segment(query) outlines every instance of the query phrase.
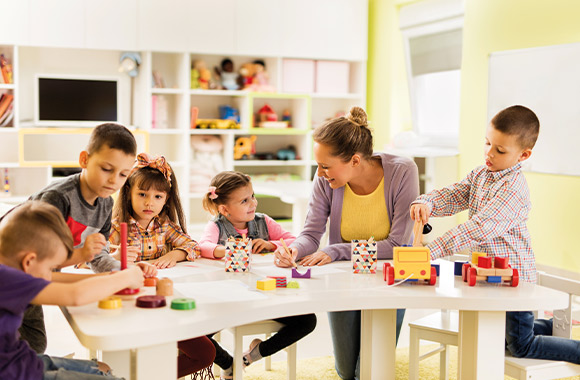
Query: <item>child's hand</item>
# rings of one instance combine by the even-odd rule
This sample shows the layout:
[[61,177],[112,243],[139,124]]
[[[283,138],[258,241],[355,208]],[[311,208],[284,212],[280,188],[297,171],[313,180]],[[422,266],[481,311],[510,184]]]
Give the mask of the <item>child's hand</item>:
[[213,256],[214,254],[214,258],[219,259],[223,258],[225,256],[226,250],[225,246],[219,245],[214,249]]
[[427,205],[418,203],[417,204],[413,204],[410,209],[410,213],[411,219],[415,221],[419,220],[421,221],[423,225],[427,223],[429,218],[429,208]]
[[291,267],[295,266],[295,261],[298,254],[297,248],[293,247],[289,247],[291,255],[287,253],[284,247],[278,247],[274,253],[275,254],[275,258],[274,262],[276,266],[284,268]]
[[276,249],[276,245],[270,242],[263,239],[256,239],[252,241],[252,252],[255,253],[259,253],[263,251],[270,252],[275,250]]
[[141,261],[136,264],[138,268],[140,268],[143,273],[144,277],[155,277],[157,274],[157,268],[154,266],[146,262]]
[[178,261],[183,261],[186,257],[186,253],[181,250],[174,250],[154,260],[150,261],[150,263],[159,269],[170,268],[175,266]]
[[142,272],[139,267],[132,267],[117,273],[124,276],[127,276],[128,281],[127,287],[135,289],[140,288],[144,286],[144,271]]
[[[134,263],[137,259],[140,253],[140,247],[136,246],[128,246],[127,249],[127,263]],[[121,250],[119,247],[112,255],[114,258],[120,261],[121,259]]]
[[84,245],[80,250],[80,254],[83,262],[89,262],[93,260],[95,256],[103,250],[107,243],[105,237],[99,233],[88,235],[85,241]]

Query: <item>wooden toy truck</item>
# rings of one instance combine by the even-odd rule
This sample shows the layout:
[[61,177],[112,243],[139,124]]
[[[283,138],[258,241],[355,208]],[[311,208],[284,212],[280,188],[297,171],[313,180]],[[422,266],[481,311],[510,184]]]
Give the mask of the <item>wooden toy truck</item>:
[[435,285],[437,277],[436,268],[430,265],[430,250],[425,247],[394,247],[393,252],[393,266],[389,263],[385,263],[383,268],[384,278],[388,285],[392,285],[396,280],[417,281],[423,281],[431,285]]
[[517,287],[519,283],[519,274],[517,269],[512,269],[508,262],[508,258],[504,257],[488,257],[485,253],[473,252],[472,255],[472,262],[463,264],[462,273],[463,281],[468,283],[469,286],[474,286],[478,280],[486,281],[490,283],[498,283],[496,284],[508,283],[513,287]]

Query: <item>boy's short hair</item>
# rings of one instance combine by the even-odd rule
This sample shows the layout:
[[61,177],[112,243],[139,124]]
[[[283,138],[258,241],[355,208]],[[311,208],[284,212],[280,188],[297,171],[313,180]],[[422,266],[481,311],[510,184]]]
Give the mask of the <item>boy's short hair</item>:
[[90,136],[87,151],[89,155],[99,151],[105,145],[112,149],[117,149],[129,155],[136,155],[137,149],[137,143],[132,133],[125,127],[119,124],[113,123],[105,123],[95,127]]
[[56,239],[60,240],[67,250],[67,258],[71,257],[73,250],[73,238],[71,232],[59,210],[54,206],[48,203],[40,201],[28,201],[9,211],[0,221],[0,255],[11,260],[19,258],[14,256],[26,251],[32,251],[36,253],[39,261],[51,257],[54,252]]
[[538,137],[540,125],[539,120],[534,112],[528,108],[520,105],[514,105],[503,110],[496,114],[491,121],[491,123],[495,129],[508,135],[515,135],[522,149],[532,149],[534,146]]

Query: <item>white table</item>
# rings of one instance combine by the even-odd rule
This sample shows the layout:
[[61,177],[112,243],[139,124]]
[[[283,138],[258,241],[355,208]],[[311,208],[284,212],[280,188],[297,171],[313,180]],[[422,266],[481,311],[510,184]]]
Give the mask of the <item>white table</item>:
[[[505,311],[532,310],[540,308],[566,308],[569,300],[564,293],[532,284],[521,284],[516,288],[480,284],[470,288],[452,274],[452,263],[442,262],[441,275],[436,286],[405,284],[387,288],[380,271],[375,275],[352,274],[350,262],[338,262],[327,267],[343,269],[344,272],[315,276],[309,280],[300,280],[301,289],[280,289],[264,293],[264,299],[243,302],[199,303],[196,311],[176,311],[167,307],[159,309],[139,309],[134,306],[134,301],[125,301],[121,310],[100,310],[95,304],[79,307],[63,308],[63,312],[82,344],[92,350],[102,350],[104,360],[114,368],[116,374],[131,379],[176,379],[176,342],[218,331],[224,328],[284,316],[319,312],[362,309],[361,354],[361,379],[379,379],[393,380],[395,376],[395,324],[397,308],[459,309],[460,313],[459,340],[459,370],[461,379],[504,379],[504,345]],[[200,269],[218,265],[220,270],[173,279],[175,283],[226,280],[238,280],[255,289],[256,280],[265,276],[254,273],[225,273],[221,268],[224,263],[201,259],[194,264]],[[253,263],[253,272],[269,264],[270,256]],[[207,297],[204,290],[199,297]]]

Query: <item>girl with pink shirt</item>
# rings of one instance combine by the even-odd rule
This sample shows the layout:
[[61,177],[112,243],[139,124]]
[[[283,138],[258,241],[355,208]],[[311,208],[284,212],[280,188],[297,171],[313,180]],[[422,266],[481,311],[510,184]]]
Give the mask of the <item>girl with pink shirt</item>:
[[[203,205],[206,210],[216,217],[209,222],[200,241],[202,257],[219,259],[225,256],[225,242],[229,237],[240,238],[244,235],[252,240],[252,247],[253,253],[267,252],[276,250],[280,243],[281,238],[289,243],[294,240],[295,236],[285,230],[271,218],[261,213],[256,213],[257,201],[254,195],[250,177],[240,172],[226,171],[218,174],[212,179],[211,184],[203,200]],[[249,349],[243,354],[244,367],[264,357],[270,356],[296,342],[313,331],[316,325],[316,317],[313,313],[308,315],[292,316],[273,319],[284,325],[276,334],[264,341],[255,338],[251,343]],[[233,379],[233,358],[212,338],[214,334],[208,335],[216,349],[215,363],[222,368],[221,379]]]

